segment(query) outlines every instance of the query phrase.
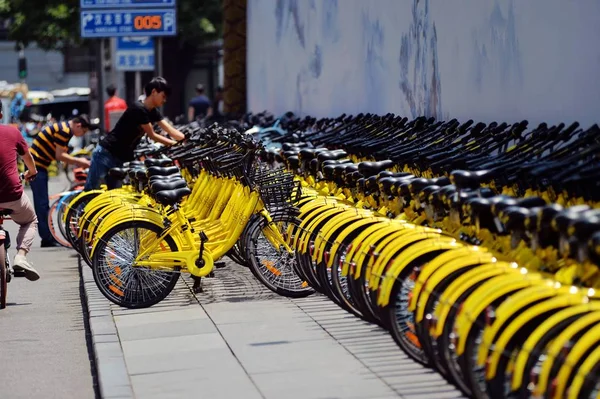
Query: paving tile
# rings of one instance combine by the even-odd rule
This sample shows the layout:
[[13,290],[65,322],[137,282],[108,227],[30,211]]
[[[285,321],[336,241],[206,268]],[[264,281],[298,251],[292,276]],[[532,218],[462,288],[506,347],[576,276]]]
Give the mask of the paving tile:
[[[258,374],[252,374],[253,380],[267,399],[278,399],[282,398],[291,399],[320,399],[330,398],[351,399],[385,397],[395,396],[393,390],[375,377],[370,378],[360,377],[346,370],[333,367],[326,370],[317,367],[311,369],[289,372],[278,372]],[[296,381],[296,385],[291,387],[289,381]]]
[[150,339],[155,338],[178,337],[189,336],[198,334],[215,333],[216,329],[213,323],[207,318],[193,318],[186,320],[181,320],[171,321],[165,320],[161,317],[157,317],[155,322],[151,322],[135,325],[128,324],[123,326],[124,318],[118,319],[117,324],[121,341],[129,341]]
[[173,372],[166,372],[154,374],[137,375],[131,377],[134,388],[136,399],[196,399],[200,398],[221,399],[243,398],[248,399],[256,399],[263,398],[248,376],[244,375],[224,373],[214,375],[210,374],[204,375],[196,370],[184,370]]
[[176,352],[167,354],[146,354],[134,356],[126,356],[127,368],[131,376],[135,375],[166,372],[186,370],[198,370],[203,373],[230,373],[237,369],[243,371],[242,367],[237,361],[228,348],[215,349],[199,351]]
[[122,342],[123,352],[127,360],[130,356],[170,354],[178,352],[185,352],[209,350],[223,348],[227,348],[226,343],[218,333],[206,333],[179,337],[175,338],[171,337],[166,337],[138,340],[128,341]]
[[278,345],[258,346],[252,346],[229,341],[233,351],[243,366],[250,374],[313,369],[327,369],[332,368],[343,369],[349,372],[363,370],[364,366],[342,347],[330,339],[293,342]]
[[115,322],[119,327],[134,326],[142,324],[161,322],[169,322],[194,319],[207,319],[208,317],[202,309],[198,307],[190,307],[185,309],[156,312],[148,312],[132,314],[124,314],[115,316]]

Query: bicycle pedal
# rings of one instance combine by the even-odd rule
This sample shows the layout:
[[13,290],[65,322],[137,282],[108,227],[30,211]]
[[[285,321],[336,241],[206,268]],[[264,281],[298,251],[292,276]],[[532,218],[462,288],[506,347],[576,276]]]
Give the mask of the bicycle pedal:
[[214,265],[214,267],[218,269],[226,267],[226,263],[224,262],[215,262]]

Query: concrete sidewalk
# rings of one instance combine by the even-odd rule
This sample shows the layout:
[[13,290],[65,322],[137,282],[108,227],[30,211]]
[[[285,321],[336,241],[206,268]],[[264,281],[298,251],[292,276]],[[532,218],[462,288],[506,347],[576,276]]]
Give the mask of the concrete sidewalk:
[[204,279],[204,293],[195,296],[191,291],[191,281],[182,278],[168,299],[150,309],[134,310],[123,309],[108,303],[97,290],[90,269],[84,265],[82,269],[90,312],[90,319],[102,393],[104,398],[300,398],[458,398],[461,394],[437,374],[418,365],[406,357],[384,330],[355,318],[322,296],[293,300],[277,296],[264,288],[247,269],[228,262],[226,269],[217,269],[215,278]]
[[[83,306],[79,272],[73,251],[59,248],[40,248],[40,239],[36,237],[34,247],[28,257],[42,276],[38,281],[32,282],[22,278],[15,278],[8,284],[7,307],[0,311],[0,358],[2,365],[0,375],[0,399],[91,399],[95,397],[93,370],[91,362],[91,341],[89,351],[86,330],[88,317]],[[12,245],[9,254],[12,259],[16,253],[16,239],[18,227],[14,222],[7,220],[4,225],[11,235]],[[52,179],[49,185],[50,193],[62,191],[66,184],[66,179]],[[26,193],[32,199],[31,193],[27,188]]]

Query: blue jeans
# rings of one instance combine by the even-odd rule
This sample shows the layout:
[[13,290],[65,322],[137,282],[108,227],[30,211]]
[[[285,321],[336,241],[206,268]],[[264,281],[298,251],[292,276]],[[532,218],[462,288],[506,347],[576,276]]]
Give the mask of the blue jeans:
[[49,206],[48,171],[40,168],[34,180],[30,182],[30,187],[32,191],[35,212],[38,220],[38,232],[43,242],[47,242],[54,241],[54,238],[51,233],[48,222]]
[[91,165],[89,169],[87,180],[84,189],[84,191],[94,190],[100,188],[102,180],[105,180],[109,190],[119,186],[119,182],[108,176],[108,171],[112,168],[122,167],[123,162],[105,149],[98,145],[92,154]]

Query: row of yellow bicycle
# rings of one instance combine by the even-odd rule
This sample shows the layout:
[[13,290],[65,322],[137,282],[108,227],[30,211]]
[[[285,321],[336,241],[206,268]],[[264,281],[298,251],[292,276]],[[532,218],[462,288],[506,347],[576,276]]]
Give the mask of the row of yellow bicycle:
[[210,273],[215,261],[226,255],[249,266],[257,278],[272,290],[291,297],[321,292],[353,314],[388,329],[403,350],[420,363],[433,367],[472,397],[598,397],[600,364],[597,299],[600,224],[593,200],[565,189],[557,193],[556,186],[507,181],[502,169],[446,171],[434,179],[434,168],[423,168],[346,149],[329,150],[308,141],[284,144],[281,148],[267,151],[231,129],[213,128],[209,131],[190,131],[189,141],[110,173],[126,182],[122,189],[81,193],[70,201],[64,220],[67,238],[93,268],[98,289],[112,302],[129,307],[151,306],[168,296],[182,271],[199,278]]

